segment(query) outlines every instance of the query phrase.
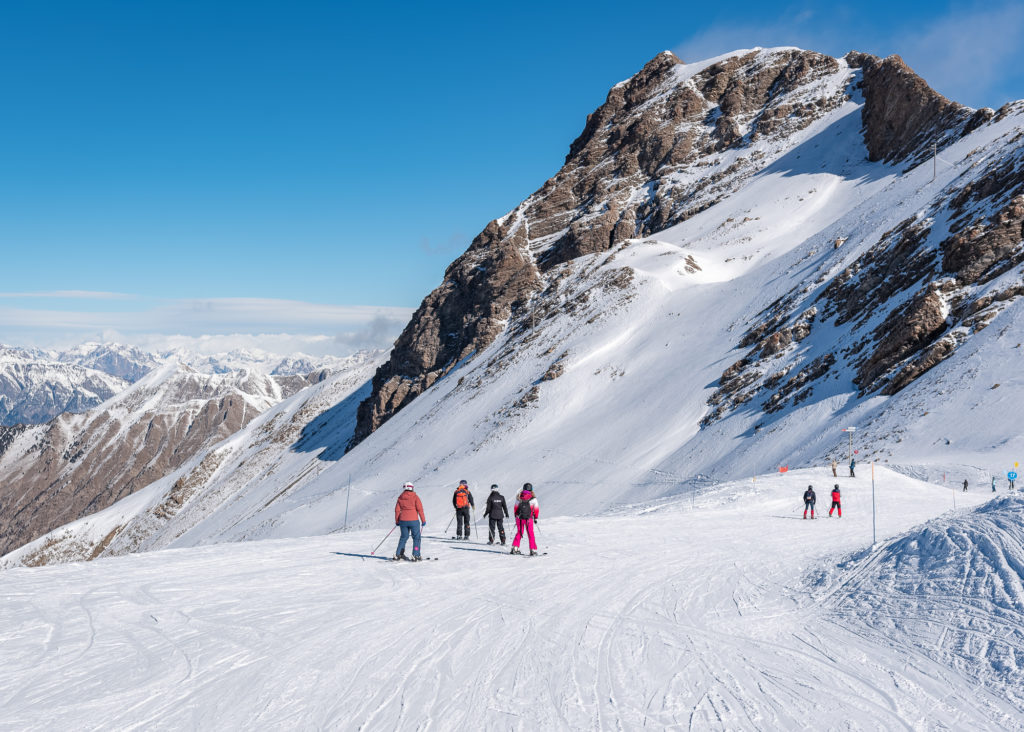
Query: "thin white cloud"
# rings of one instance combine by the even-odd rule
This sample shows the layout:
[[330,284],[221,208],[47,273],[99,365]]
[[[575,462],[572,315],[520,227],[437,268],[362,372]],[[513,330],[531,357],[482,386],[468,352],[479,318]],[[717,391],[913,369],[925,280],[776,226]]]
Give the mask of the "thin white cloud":
[[955,11],[923,26],[919,32],[910,31],[901,36],[898,53],[934,88],[949,98],[976,106],[985,104],[998,106],[1009,99],[989,99],[990,91],[1007,72],[1018,67],[1022,50],[1021,39],[1024,35],[1024,5],[1014,2],[967,10]]
[[0,307],[0,341],[28,346],[53,347],[67,346],[87,340],[116,341],[156,350],[185,347],[212,353],[235,348],[259,348],[277,353],[286,353],[318,346],[318,353],[345,355],[361,348],[388,348],[414,312],[412,308],[331,305],[265,298],[213,298],[137,303],[132,309],[119,304],[116,309],[89,310]]
[[123,293],[96,291],[72,290],[56,290],[54,291],[24,292],[0,292],[0,299],[40,298],[65,299],[108,300],[133,300],[138,299],[138,295]]
[[[300,353],[316,357],[333,355],[342,356],[352,353],[354,349],[345,344],[340,344],[330,335],[312,335],[281,333],[243,333],[191,336],[179,334],[127,334],[114,331],[105,331],[100,340],[104,342],[129,344],[148,352],[159,353],[181,349],[204,356],[226,353],[237,350],[285,355]],[[369,348],[386,347],[386,344],[372,344]]]

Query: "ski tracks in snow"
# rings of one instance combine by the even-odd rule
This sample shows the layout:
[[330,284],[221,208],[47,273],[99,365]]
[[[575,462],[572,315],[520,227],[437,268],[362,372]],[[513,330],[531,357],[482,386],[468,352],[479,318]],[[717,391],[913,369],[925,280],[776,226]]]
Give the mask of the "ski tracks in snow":
[[[755,515],[742,503],[691,511],[687,505],[641,515],[549,520],[545,525],[546,558],[515,557],[424,539],[425,551],[443,560],[418,564],[356,561],[360,548],[374,539],[363,533],[154,553],[79,565],[6,572],[0,614],[0,728],[250,728],[547,730],[552,729],[841,729],[1022,728],[1022,701],[1003,685],[1016,682],[1024,639],[1011,634],[1024,593],[1014,572],[986,573],[978,562],[1024,566],[1011,547],[950,534],[923,534],[917,539],[935,582],[926,588],[898,584],[908,573],[906,547],[863,551],[871,517],[858,515],[854,499],[842,521],[781,521],[798,489],[777,497],[761,486],[762,511]],[[977,545],[967,570],[941,553]],[[892,531],[908,529],[928,513],[909,509]],[[989,665],[967,663],[977,649],[989,654]]]

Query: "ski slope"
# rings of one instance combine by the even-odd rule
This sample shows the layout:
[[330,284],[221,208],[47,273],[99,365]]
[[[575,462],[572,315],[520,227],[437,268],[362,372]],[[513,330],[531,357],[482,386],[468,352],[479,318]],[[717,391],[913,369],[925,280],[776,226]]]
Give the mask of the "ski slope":
[[[512,557],[480,541],[456,543],[439,538],[450,513],[429,514],[423,553],[440,561],[395,564],[368,555],[389,527],[343,534],[157,551],[85,563],[6,571],[0,595],[0,729],[637,729],[1024,729],[1021,677],[1024,556],[1021,529],[1024,500],[1003,496],[976,512],[994,494],[974,491],[965,494],[877,469],[878,546],[871,551],[871,478],[843,479],[845,517],[800,521],[802,491],[813,482],[823,509],[833,479],[819,468],[725,484],[596,517],[544,519],[545,486],[539,483],[541,558]],[[991,581],[962,585],[970,597],[953,596],[949,584],[973,574]],[[380,549],[394,551],[395,534]]]

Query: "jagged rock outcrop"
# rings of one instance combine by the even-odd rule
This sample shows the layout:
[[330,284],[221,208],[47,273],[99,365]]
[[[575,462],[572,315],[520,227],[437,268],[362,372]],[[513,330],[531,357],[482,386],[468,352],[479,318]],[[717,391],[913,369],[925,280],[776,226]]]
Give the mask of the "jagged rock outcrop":
[[908,356],[931,344],[945,330],[948,307],[943,299],[942,285],[935,284],[928,287],[904,306],[892,312],[874,333],[878,341],[870,357],[863,362],[858,370],[856,382],[864,392],[872,391],[878,378]]
[[355,445],[464,359],[490,345],[508,319],[525,313],[531,294],[544,288],[547,274],[560,264],[587,254],[604,251],[625,240],[661,230],[713,205],[758,169],[764,151],[726,158],[722,152],[748,148],[753,142],[780,139],[799,131],[845,100],[844,84],[825,83],[840,70],[840,61],[821,54],[793,49],[748,52],[706,66],[690,67],[668,52],[658,55],[632,78],[612,88],[605,103],[588,117],[584,130],[571,145],[562,169],[508,216],[490,223],[467,251],[448,268],[443,284],[425,299],[397,341],[390,360],[380,368],[373,381],[373,393],[360,408]]
[[1024,260],[1024,195],[1018,195],[988,220],[966,227],[941,243],[943,256],[942,265],[945,272],[954,274],[960,282],[973,284],[990,280],[1015,266]]
[[851,66],[863,68],[862,87],[865,102],[862,114],[865,142],[871,161],[890,161],[917,160],[931,152],[933,143],[941,148],[994,116],[994,111],[985,109],[976,111],[944,98],[912,71],[897,54],[881,59],[867,54],[852,52],[845,57]]
[[386,418],[400,409],[467,357],[490,344],[503,327],[511,312],[524,306],[531,293],[539,287],[539,273],[525,249],[527,243],[525,227],[518,220],[512,223],[492,221],[474,241],[469,251],[447,268],[443,284],[424,300],[396,342],[389,361],[381,367],[373,378],[373,395],[359,406],[355,441],[361,440],[378,427]]

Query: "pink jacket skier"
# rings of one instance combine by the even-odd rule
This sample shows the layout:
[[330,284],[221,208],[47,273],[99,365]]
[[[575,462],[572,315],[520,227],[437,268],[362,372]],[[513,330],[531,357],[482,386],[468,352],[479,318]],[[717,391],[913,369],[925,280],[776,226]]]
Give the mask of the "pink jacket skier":
[[534,532],[534,523],[539,521],[539,506],[531,483],[526,483],[517,497],[514,507],[513,514],[516,520],[517,533],[512,543],[511,554],[521,554],[520,544],[524,531],[529,534],[530,556],[535,556],[537,552],[537,545]]

